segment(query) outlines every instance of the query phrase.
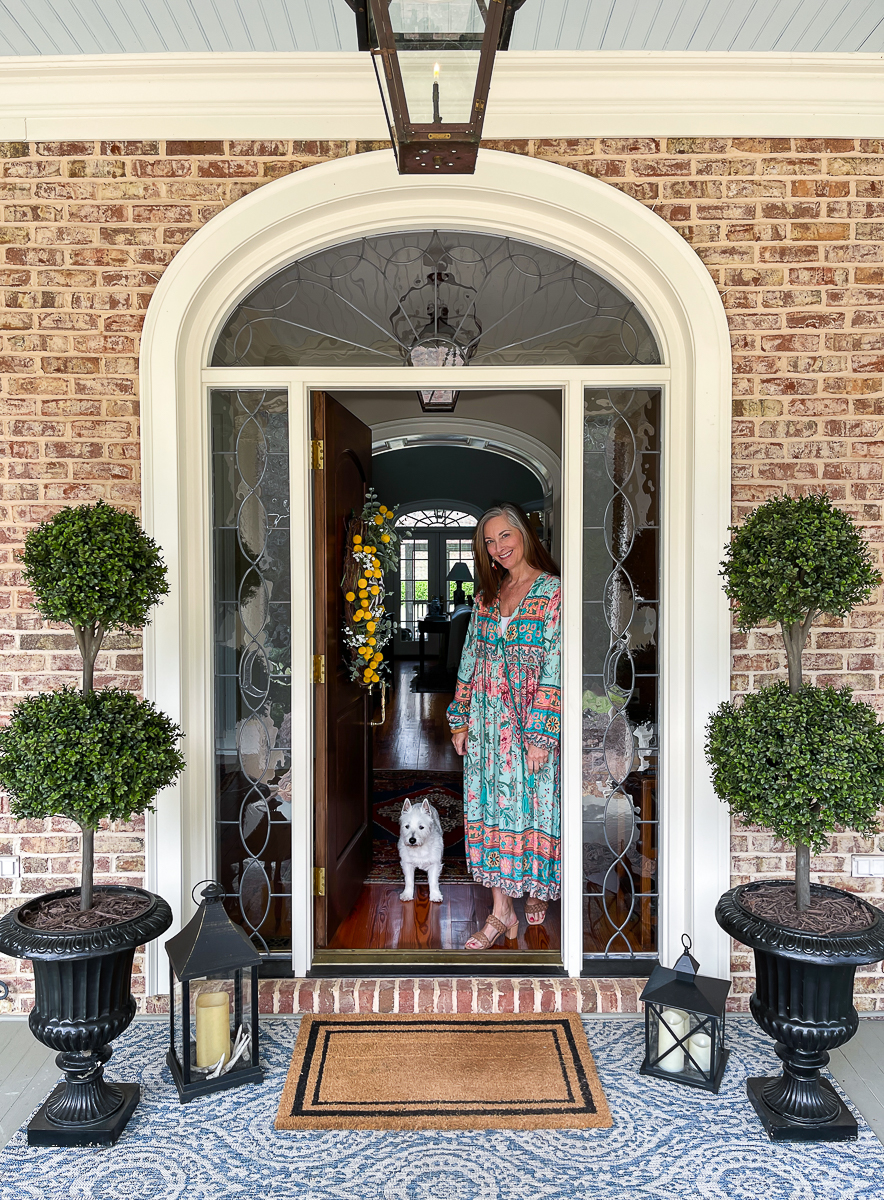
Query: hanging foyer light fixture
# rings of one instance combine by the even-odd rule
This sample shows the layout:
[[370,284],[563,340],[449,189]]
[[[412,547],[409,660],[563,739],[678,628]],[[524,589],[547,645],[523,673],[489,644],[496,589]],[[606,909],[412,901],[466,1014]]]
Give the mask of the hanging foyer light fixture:
[[[360,43],[371,50],[389,128],[400,173],[474,173],[495,56],[508,45],[514,13],[525,0],[362,0],[368,7],[361,17]],[[353,4],[360,22],[361,3]]]
[[[476,289],[459,282],[454,273],[455,263],[438,232],[434,232],[432,239],[423,252],[420,273],[413,284],[398,298],[396,308],[390,317],[391,325],[408,366],[429,368],[467,365],[478,347],[482,328],[475,311]],[[423,412],[453,412],[460,393],[451,389],[418,390],[418,396]]]

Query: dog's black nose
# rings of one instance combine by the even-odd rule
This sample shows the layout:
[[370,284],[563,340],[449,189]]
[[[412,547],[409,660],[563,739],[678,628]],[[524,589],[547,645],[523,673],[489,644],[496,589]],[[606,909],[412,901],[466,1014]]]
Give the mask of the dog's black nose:
[[409,844],[414,845],[416,844],[416,838],[411,836],[408,840]]

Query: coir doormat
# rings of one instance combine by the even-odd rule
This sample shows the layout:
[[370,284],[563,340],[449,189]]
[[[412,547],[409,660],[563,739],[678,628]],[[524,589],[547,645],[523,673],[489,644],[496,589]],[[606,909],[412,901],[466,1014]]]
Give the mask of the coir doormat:
[[416,1130],[421,1129],[609,1129],[613,1123],[579,1016],[569,1013],[494,1015],[456,1014],[425,1016],[415,1014],[307,1015],[302,1020],[276,1121],[277,1130],[346,1129]]

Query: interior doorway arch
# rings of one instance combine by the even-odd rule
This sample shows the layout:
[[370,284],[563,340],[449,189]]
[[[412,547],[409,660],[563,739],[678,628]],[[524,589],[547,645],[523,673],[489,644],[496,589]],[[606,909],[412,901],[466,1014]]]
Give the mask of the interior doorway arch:
[[[667,613],[663,707],[668,748],[665,780],[671,804],[663,838],[663,860],[670,879],[661,920],[661,959],[674,959],[681,931],[688,930],[709,973],[727,971],[727,942],[712,919],[716,897],[729,883],[729,820],[711,788],[702,748],[706,714],[728,695],[729,620],[716,569],[729,518],[730,345],[723,308],[708,272],[684,240],[638,202],[604,182],[540,160],[482,150],[474,177],[399,177],[388,151],[379,151],[310,167],[260,188],[219,214],[183,247],[163,276],[149,306],[141,348],[145,527],[165,549],[173,590],[145,637],[145,692],[187,730],[188,771],[176,788],[163,795],[148,828],[148,884],[168,897],[178,922],[188,919],[190,885],[205,874],[210,833],[205,803],[211,767],[211,645],[206,628],[210,549],[206,535],[210,499],[205,388],[223,377],[207,366],[215,333],[243,296],[292,259],[361,234],[440,227],[504,232],[580,259],[633,298],[655,333],[667,371],[666,554],[663,601]],[[447,387],[497,386],[493,367],[447,368]],[[565,478],[579,479],[580,422],[573,424],[565,449]],[[580,639],[579,590],[572,571],[568,637]],[[636,369],[612,368],[604,373],[606,386],[635,385]],[[549,388],[568,373],[526,367],[523,372]],[[564,554],[580,562],[580,528],[572,519]],[[156,947],[148,963],[148,990],[162,989]],[[308,679],[307,648],[303,645],[293,659],[292,674]],[[303,719],[294,753],[309,760],[309,732]],[[302,936],[295,948],[295,970],[304,970],[310,955]],[[438,386],[438,378],[417,370],[410,386]],[[292,432],[292,451],[304,452],[305,428]],[[580,874],[579,846],[571,845],[568,869]],[[578,761],[568,766],[570,786],[580,794]],[[260,377],[272,386],[281,376],[265,367]],[[579,741],[579,716],[567,735]],[[579,970],[573,954],[566,967]],[[310,607],[306,590],[297,599]]]

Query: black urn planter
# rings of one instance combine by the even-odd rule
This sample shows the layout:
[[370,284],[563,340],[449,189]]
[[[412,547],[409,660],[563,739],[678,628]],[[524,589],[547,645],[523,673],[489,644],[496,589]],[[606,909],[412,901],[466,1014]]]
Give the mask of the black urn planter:
[[[856,966],[884,960],[884,914],[854,895],[870,914],[870,924],[860,931],[825,934],[797,931],[756,915],[742,901],[746,894],[762,886],[795,887],[790,880],[767,881],[741,885],[723,894],[716,908],[716,920],[727,933],[755,951],[756,989],[750,999],[750,1011],[761,1029],[776,1040],[776,1052],[785,1067],[780,1076],[747,1080],[748,1096],[772,1140],[844,1140],[857,1137],[857,1123],[830,1084],[819,1075],[829,1061],[829,1051],[849,1041],[858,1029],[858,1015],[852,1001]],[[845,896],[844,891],[823,885],[811,885],[812,896]]]
[[104,1067],[112,1053],[109,1043],[131,1023],[137,1008],[131,992],[131,974],[135,949],[163,933],[173,923],[170,907],[159,895],[134,887],[96,887],[96,902],[104,893],[123,893],[148,899],[149,905],[140,915],[114,925],[72,933],[37,930],[21,922],[20,913],[40,899],[58,899],[79,894],[79,889],[65,889],[34,898],[0,919],[0,950],[9,955],[32,960],[35,978],[35,1004],[29,1015],[30,1030],[41,1043],[60,1052],[55,1060],[65,1075],[28,1125],[28,1145],[76,1146],[112,1144],[117,1140],[140,1099],[140,1086],[133,1083],[108,1083],[104,1078]]

